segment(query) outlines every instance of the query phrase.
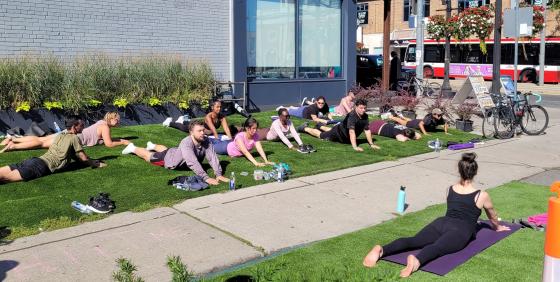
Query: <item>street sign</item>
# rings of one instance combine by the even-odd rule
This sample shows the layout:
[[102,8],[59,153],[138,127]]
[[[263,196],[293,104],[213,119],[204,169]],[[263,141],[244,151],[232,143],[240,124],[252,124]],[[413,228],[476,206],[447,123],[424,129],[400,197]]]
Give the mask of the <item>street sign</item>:
[[456,94],[452,101],[452,104],[461,104],[469,97],[473,97],[473,96],[477,99],[478,103],[481,108],[489,108],[496,107],[491,97],[488,89],[484,80],[482,76],[469,76],[461,88]]
[[533,20],[533,11],[532,7],[520,7],[518,13],[519,35],[516,35],[516,18],[514,9],[505,9],[503,19],[504,21],[503,36],[513,38],[519,36],[532,36]]
[[368,24],[368,12],[367,10],[365,11],[357,11],[358,26],[359,25],[364,24]]

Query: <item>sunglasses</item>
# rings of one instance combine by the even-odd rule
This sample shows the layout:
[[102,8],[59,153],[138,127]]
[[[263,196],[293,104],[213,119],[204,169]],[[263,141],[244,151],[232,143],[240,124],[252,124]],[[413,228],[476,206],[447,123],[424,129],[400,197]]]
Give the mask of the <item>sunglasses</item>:
[[289,119],[290,119],[290,115],[289,114],[287,115],[282,115],[284,118]]
[[434,114],[434,116],[439,117],[443,116],[441,115],[443,114]]
[[322,105],[326,103],[323,102],[317,102],[317,104]]

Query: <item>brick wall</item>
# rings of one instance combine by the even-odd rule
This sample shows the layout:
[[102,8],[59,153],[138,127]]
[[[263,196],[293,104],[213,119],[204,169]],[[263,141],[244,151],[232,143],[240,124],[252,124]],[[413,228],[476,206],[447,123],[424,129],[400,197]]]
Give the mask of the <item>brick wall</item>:
[[218,79],[229,79],[230,66],[229,47],[229,0],[223,0],[43,0],[0,0],[0,57],[11,57],[25,55],[52,54],[67,60],[77,55],[99,53],[121,56],[136,56],[149,54],[178,55],[186,61],[204,60],[210,63]]

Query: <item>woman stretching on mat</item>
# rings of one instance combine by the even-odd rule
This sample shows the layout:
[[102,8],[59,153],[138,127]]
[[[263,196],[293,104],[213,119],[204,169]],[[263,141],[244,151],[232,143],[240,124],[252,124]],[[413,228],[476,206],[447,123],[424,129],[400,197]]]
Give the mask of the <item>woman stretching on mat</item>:
[[[278,111],[278,119],[272,122],[271,127],[258,130],[259,141],[267,140],[268,141],[276,141],[281,140],[289,149],[293,149],[298,151],[302,153],[309,153],[308,147],[313,150],[309,145],[305,146],[302,141],[299,135],[290,119],[290,115],[287,108],[280,108]],[[298,145],[297,149],[289,140],[290,137],[294,138]]]
[[[219,139],[219,135],[217,129],[222,127],[226,136],[231,140],[234,135],[240,130],[234,126],[229,126],[225,115],[221,113],[221,109],[222,103],[218,100],[214,100],[212,103],[210,108],[211,110],[205,117],[205,134],[209,136],[213,136],[215,139]],[[189,133],[189,126],[188,122],[185,122],[183,116],[181,116],[173,123],[171,117],[167,118],[163,123],[163,125],[177,129]]]
[[335,115],[341,116],[345,116],[346,115],[352,111],[354,107],[354,102],[355,96],[354,94],[351,90],[347,95],[341,99],[340,104],[335,107]]
[[[83,146],[87,147],[102,144],[109,148],[122,145],[127,145],[131,142],[123,138],[116,140],[112,139],[110,131],[112,127],[118,126],[120,122],[120,115],[116,112],[107,112],[105,115],[103,120],[100,120],[86,128],[80,133],[77,135]],[[22,150],[44,148],[48,148],[52,145],[53,141],[58,134],[58,133],[52,134],[43,137],[31,136],[26,136],[18,138],[12,137],[4,139],[0,145],[5,145],[5,148],[0,151],[0,153],[7,151],[18,150]]]
[[421,135],[410,128],[405,127],[405,126],[388,123],[382,120],[376,120],[369,123],[369,129],[372,134],[386,137],[395,139],[401,142],[404,142],[412,139],[416,140],[421,138]]
[[[216,153],[222,155],[227,155],[231,157],[239,157],[244,156],[252,163],[256,166],[261,167],[267,165],[273,165],[274,163],[269,161],[262,147],[260,140],[260,134],[267,134],[263,132],[269,129],[258,129],[258,121],[254,118],[250,117],[244,123],[244,131],[238,133],[233,140],[213,140],[212,142]],[[254,158],[250,151],[255,147],[257,151],[262,158],[264,162],[259,162]],[[260,133],[256,132],[260,130]]]
[[498,217],[489,195],[485,192],[477,189],[473,185],[473,179],[477,173],[478,167],[475,153],[464,153],[458,164],[458,168],[461,178],[458,183],[448,188],[447,195],[447,210],[446,215],[435,220],[424,228],[413,237],[401,238],[383,246],[375,245],[363,260],[363,265],[372,268],[381,257],[403,252],[407,250],[422,248],[416,256],[410,254],[407,258],[407,265],[400,273],[400,277],[408,277],[422,265],[434,259],[463,249],[471,240],[476,233],[478,219],[481,214],[481,209],[484,208],[494,230],[499,232],[511,230],[510,228],[499,224]]
[[438,108],[434,108],[432,112],[428,114],[422,119],[413,119],[413,120],[403,117],[394,116],[390,116],[389,119],[407,127],[417,129],[421,131],[425,135],[429,135],[428,132],[433,132],[437,131],[437,125],[443,125],[444,130],[445,134],[448,134],[448,125],[443,116],[443,112]]

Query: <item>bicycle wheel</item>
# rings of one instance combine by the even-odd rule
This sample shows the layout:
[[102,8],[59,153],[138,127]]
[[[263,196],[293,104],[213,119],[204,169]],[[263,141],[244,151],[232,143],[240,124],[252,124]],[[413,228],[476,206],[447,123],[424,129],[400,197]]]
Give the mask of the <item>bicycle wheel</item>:
[[539,135],[543,133],[548,126],[549,118],[547,111],[543,107],[539,105],[530,105],[525,107],[524,113],[520,121],[521,128],[523,132],[529,135]]
[[423,95],[430,98],[435,98],[440,95],[441,90],[441,86],[439,83],[433,82],[429,82],[423,89]]
[[493,123],[493,110],[489,109],[483,117],[482,126],[482,133],[484,138],[495,138],[496,136],[496,132]]
[[499,106],[493,113],[493,123],[495,132],[495,136],[500,139],[507,139],[512,138],[515,132],[515,122],[513,113],[510,107],[506,106]]

